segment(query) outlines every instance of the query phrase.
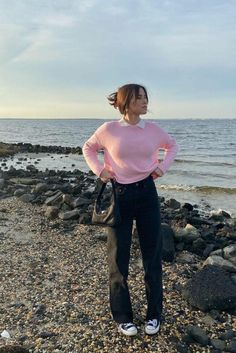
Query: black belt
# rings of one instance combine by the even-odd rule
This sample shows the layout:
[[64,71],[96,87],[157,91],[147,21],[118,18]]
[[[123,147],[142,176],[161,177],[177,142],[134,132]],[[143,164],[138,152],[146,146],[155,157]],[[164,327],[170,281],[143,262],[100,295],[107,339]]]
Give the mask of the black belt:
[[122,186],[125,187],[142,187],[151,180],[153,180],[152,176],[150,174],[149,176],[142,180],[132,183],[127,184],[123,184],[116,182],[115,181],[115,185],[122,187]]

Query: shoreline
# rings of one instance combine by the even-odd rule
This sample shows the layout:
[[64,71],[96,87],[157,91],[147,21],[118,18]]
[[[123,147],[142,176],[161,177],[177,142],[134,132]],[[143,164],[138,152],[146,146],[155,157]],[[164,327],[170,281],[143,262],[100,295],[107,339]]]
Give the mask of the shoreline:
[[[4,157],[0,157],[0,171],[7,171],[12,167],[18,169],[22,169],[26,170],[27,166],[33,165],[40,171],[44,171],[47,169],[51,169],[55,171],[59,170],[69,172],[73,172],[74,168],[77,168],[85,173],[89,171],[89,170],[84,161],[80,147],[75,147],[72,154],[69,147],[45,146],[40,146],[28,144],[19,144],[22,151],[16,153],[12,156]],[[163,184],[162,179],[158,178],[155,182],[160,197],[171,198],[177,198],[181,203],[188,202],[197,205],[201,211],[201,212],[206,213],[210,211],[224,210],[229,213],[234,217],[236,216],[236,211],[235,207],[236,201],[236,193],[230,194],[221,190],[217,191],[217,187],[213,193],[210,187],[208,192],[204,192],[204,187],[198,188],[175,185]],[[8,144],[10,149],[12,150],[12,144]]]

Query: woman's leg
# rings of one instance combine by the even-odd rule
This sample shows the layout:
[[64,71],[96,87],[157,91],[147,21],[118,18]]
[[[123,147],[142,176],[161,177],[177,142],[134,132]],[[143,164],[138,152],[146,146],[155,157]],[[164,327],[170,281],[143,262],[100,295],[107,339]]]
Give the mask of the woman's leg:
[[146,321],[155,318],[160,319],[162,308],[163,293],[162,284],[162,241],[161,232],[160,209],[158,197],[154,182],[151,180],[147,187],[146,186],[140,190],[140,202],[136,209],[136,222],[142,256],[145,275],[145,284],[147,300],[148,305],[147,310]]
[[111,310],[114,320],[118,323],[133,322],[133,316],[132,309],[127,281],[128,275],[128,269],[129,265],[132,231],[133,219],[129,196],[127,192],[127,197],[123,193],[121,199],[118,194],[118,201],[119,203],[122,221],[120,225],[115,227],[108,227],[108,239],[107,243],[109,274],[109,282],[110,302]]

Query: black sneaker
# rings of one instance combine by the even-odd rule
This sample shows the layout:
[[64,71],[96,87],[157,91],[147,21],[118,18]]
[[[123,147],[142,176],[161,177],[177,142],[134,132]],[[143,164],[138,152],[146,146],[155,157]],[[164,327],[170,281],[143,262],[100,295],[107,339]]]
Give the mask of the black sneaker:
[[118,331],[124,334],[125,335],[129,336],[133,336],[137,334],[137,330],[136,326],[132,323],[131,322],[129,323],[123,323],[119,324],[118,329]]
[[151,319],[153,320],[148,320],[145,325],[145,333],[149,335],[153,335],[157,333],[159,331],[160,327],[160,321],[157,319]]

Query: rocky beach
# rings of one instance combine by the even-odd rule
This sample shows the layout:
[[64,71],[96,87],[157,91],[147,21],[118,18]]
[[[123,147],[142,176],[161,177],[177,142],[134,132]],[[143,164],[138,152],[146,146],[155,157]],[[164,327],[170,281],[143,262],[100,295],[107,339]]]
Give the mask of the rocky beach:
[[[144,285],[142,264],[135,226],[133,230],[133,239],[129,281],[134,311],[134,320],[138,327],[138,335],[133,338],[123,337],[117,332],[117,328],[110,315],[108,293],[108,272],[106,262],[106,228],[91,226],[91,214],[96,196],[100,186],[99,182],[91,172],[85,173],[77,169],[72,171],[58,170],[39,171],[35,165],[29,164],[25,169],[5,168],[8,157],[16,152],[55,153],[81,153],[78,147],[73,150],[53,147],[53,152],[49,147],[20,144],[20,146],[5,145],[0,147],[0,196],[1,284],[0,353],[14,352],[65,353],[93,352],[110,353],[143,352],[158,353],[236,352],[236,219],[223,210],[216,212],[200,212],[197,205],[160,197],[162,221],[163,252],[164,309],[160,333],[153,338],[144,334],[144,323],[146,304]],[[109,200],[109,189],[104,201]]]

